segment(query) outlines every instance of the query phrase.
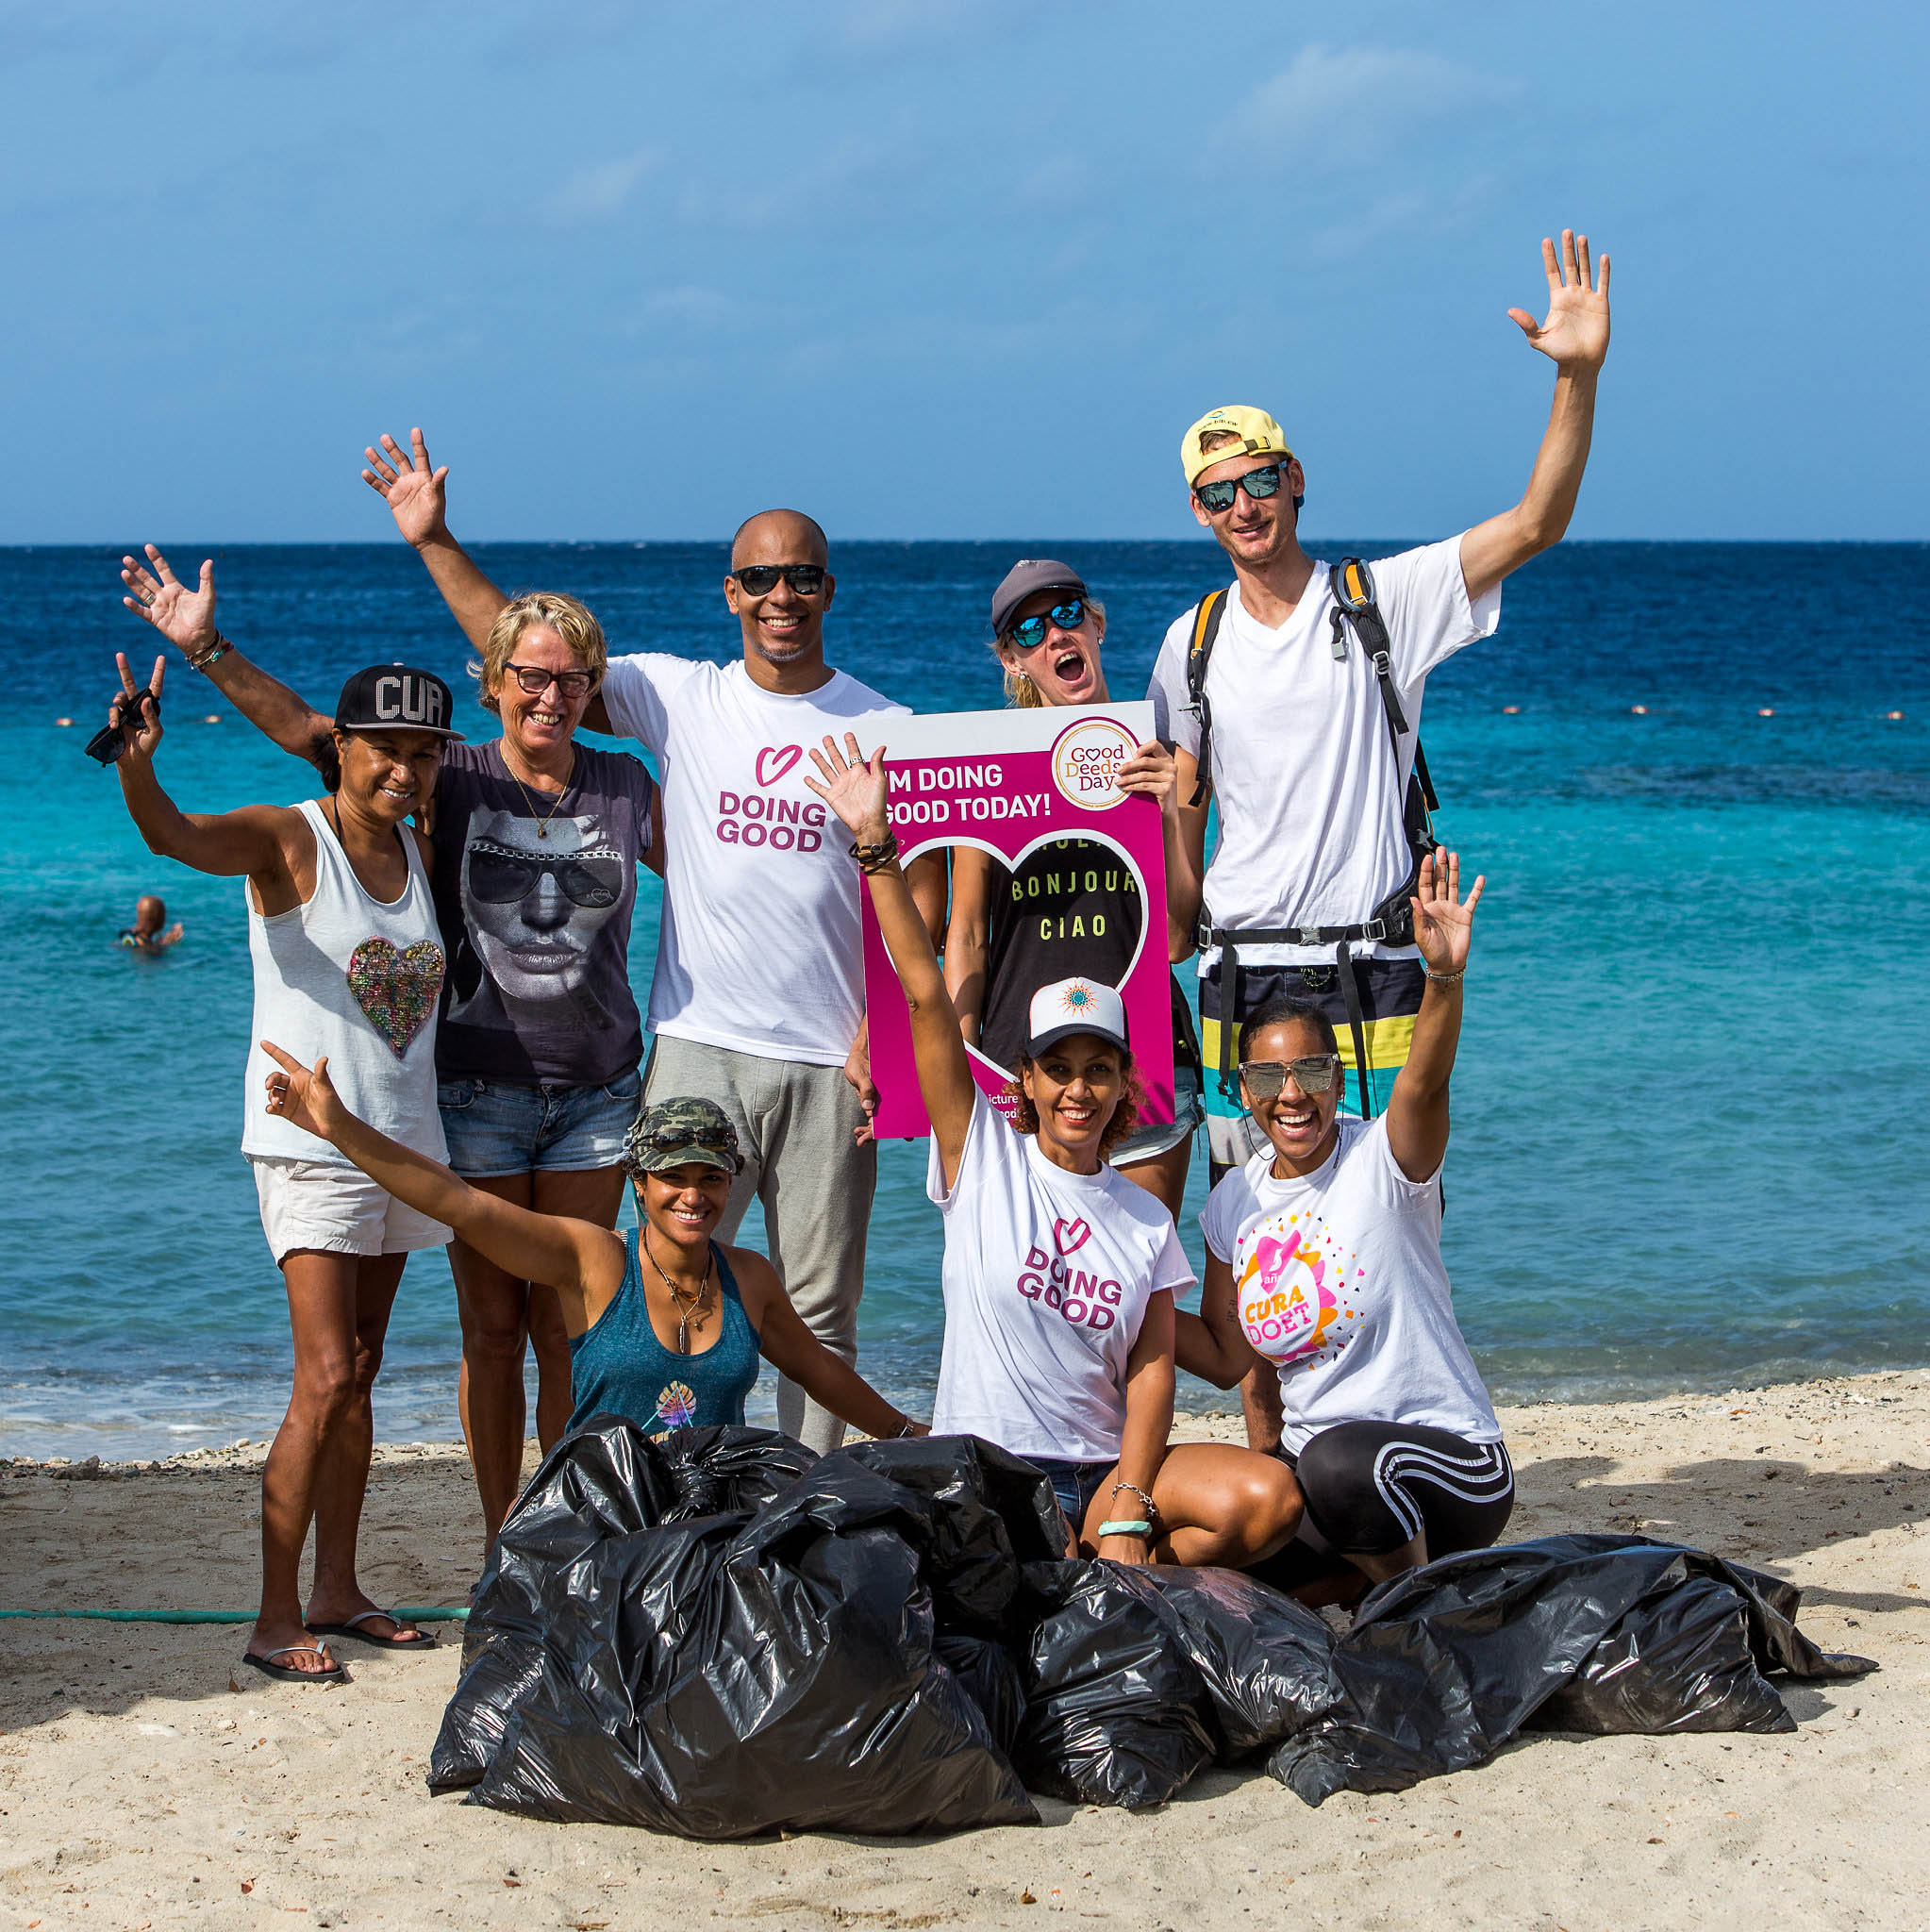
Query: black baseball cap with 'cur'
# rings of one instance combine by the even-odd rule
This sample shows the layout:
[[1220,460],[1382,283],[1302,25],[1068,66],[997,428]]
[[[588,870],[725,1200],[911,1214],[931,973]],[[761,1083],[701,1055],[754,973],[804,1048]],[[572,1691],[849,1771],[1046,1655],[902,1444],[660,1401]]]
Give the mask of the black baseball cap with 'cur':
[[334,723],[337,728],[347,732],[399,728],[424,731],[450,740],[462,740],[464,735],[453,728],[453,693],[441,677],[420,668],[397,664],[369,666],[351,675],[341,690]]

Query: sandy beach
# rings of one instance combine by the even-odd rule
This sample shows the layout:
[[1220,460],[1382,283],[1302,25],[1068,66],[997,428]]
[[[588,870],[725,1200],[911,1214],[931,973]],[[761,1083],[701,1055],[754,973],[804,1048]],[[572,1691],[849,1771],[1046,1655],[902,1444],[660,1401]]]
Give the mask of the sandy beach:
[[[1523,1497],[1510,1534],[1627,1528],[1703,1545],[1789,1576],[1805,1590],[1804,1627],[1825,1647],[1871,1656],[1883,1670],[1858,1682],[1789,1689],[1794,1735],[1529,1740],[1485,1767],[1372,1800],[1345,1793],[1313,1812],[1257,1770],[1206,1774],[1162,1812],[1141,1816],[1040,1801],[1045,1826],[908,1842],[817,1836],[717,1847],[612,1828],[532,1824],[426,1793],[422,1771],[457,1669],[456,1646],[408,1658],[342,1643],[355,1681],[335,1690],[275,1685],[239,1669],[243,1629],[46,1621],[0,1623],[0,1924],[9,1928],[310,1925],[624,1928],[739,1923],[790,1932],[834,1926],[1034,1925],[1045,1915],[1149,1928],[1288,1921],[1311,1926],[1631,1928],[1649,1926],[1930,1926],[1930,1372],[1905,1372],[1652,1402],[1503,1411]],[[148,1465],[0,1464],[0,1607],[237,1607],[251,1601],[259,1443]],[[420,1444],[380,1450],[366,1513],[364,1581],[385,1602],[459,1603],[474,1572],[477,1512],[459,1449]]]

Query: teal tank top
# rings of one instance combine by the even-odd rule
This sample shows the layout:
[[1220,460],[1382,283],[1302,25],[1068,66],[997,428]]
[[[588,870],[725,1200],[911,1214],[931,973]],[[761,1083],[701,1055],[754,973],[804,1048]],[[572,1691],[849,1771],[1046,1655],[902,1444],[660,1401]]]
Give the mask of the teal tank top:
[[652,1326],[640,1272],[640,1230],[626,1236],[626,1264],[620,1291],[591,1328],[570,1340],[572,1357],[573,1430],[602,1411],[622,1415],[657,1441],[680,1427],[744,1424],[744,1401],[758,1374],[758,1340],[741,1303],[736,1280],[721,1248],[712,1243],[722,1289],[722,1324],[717,1341],[701,1352],[684,1356],[664,1347]]

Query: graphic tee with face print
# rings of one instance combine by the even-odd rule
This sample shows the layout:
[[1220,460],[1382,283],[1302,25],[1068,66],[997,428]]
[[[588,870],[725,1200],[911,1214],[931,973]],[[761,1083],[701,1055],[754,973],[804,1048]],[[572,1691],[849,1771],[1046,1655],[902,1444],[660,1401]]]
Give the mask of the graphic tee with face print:
[[438,779],[433,824],[435,903],[451,962],[439,1039],[440,1077],[579,1086],[609,1084],[636,1067],[641,1056],[641,1023],[628,979],[627,946],[636,896],[638,864],[649,850],[653,778],[635,757],[577,744],[570,787],[559,796],[521,789],[492,743],[448,745]]

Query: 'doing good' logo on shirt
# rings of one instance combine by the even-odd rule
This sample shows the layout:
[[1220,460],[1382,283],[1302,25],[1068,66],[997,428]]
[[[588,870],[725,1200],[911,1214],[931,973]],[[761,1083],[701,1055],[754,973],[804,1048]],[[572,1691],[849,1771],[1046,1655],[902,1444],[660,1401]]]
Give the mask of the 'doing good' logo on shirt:
[[1083,1245],[1091,1229],[1082,1219],[1068,1223],[1062,1220],[1055,1224],[1056,1256],[1038,1245],[1029,1245],[1024,1266],[1014,1284],[1022,1296],[1052,1309],[1071,1324],[1100,1333],[1114,1326],[1122,1295],[1122,1283],[1068,1265],[1064,1256]]
[[1088,809],[1104,810],[1120,805],[1129,794],[1119,785],[1119,774],[1137,750],[1136,740],[1116,721],[1103,716],[1079,719],[1059,735],[1052,749],[1052,772],[1057,788],[1069,802]]

